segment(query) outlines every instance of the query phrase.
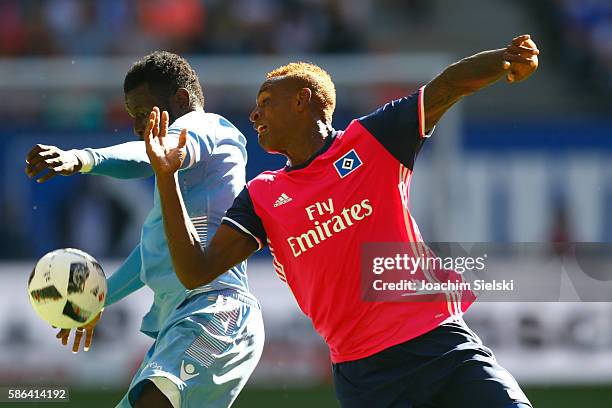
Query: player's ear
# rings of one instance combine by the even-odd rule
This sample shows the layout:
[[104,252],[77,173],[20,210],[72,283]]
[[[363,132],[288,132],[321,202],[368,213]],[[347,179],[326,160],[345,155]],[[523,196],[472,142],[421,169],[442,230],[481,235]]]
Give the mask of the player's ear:
[[177,107],[180,112],[185,112],[190,110],[191,104],[191,100],[189,92],[186,88],[179,88],[173,97],[175,103]]
[[312,98],[312,91],[308,88],[303,88],[298,91],[298,92],[296,96],[296,105],[299,111],[301,111],[306,108],[306,107],[310,102]]

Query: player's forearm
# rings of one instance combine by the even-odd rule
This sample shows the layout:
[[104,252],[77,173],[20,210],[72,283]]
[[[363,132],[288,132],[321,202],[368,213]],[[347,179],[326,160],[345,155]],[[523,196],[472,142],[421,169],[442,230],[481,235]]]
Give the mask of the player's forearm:
[[176,174],[157,176],[157,184],[160,197],[165,233],[174,268],[178,278],[187,289],[193,289],[210,282],[223,271],[217,272],[213,261],[201,247],[198,235],[189,217],[181,195]]
[[485,51],[463,59],[447,67],[440,75],[448,85],[456,90],[456,94],[464,96],[477,91],[501,79],[507,72],[504,68],[504,62],[503,57],[505,49]]
[[429,132],[438,122],[446,111],[463,97],[472,93],[502,78],[506,72],[503,59],[505,49],[486,51],[464,59],[449,66],[425,87],[425,131]]

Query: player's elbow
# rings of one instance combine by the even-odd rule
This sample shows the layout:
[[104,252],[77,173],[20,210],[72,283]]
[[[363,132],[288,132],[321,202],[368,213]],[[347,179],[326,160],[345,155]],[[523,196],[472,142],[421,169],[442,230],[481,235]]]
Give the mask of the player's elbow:
[[216,271],[216,267],[213,263],[207,262],[203,262],[199,263],[193,263],[184,267],[181,273],[176,273],[180,281],[187,290],[193,290],[212,282],[218,274]]
[[204,285],[207,283],[202,277],[201,272],[192,265],[178,267],[176,264],[175,267],[177,277],[183,286],[188,290],[192,290]]
[[193,281],[188,281],[182,280],[181,282],[186,289],[188,290],[192,290],[196,289],[201,286],[203,285]]
[[192,290],[197,288],[197,287],[201,286],[197,281],[196,279],[195,279],[191,276],[183,274],[177,274],[177,276],[182,285],[188,290]]
[[204,278],[200,275],[183,275],[178,278],[182,284],[187,290],[191,290],[196,289],[211,282],[213,280],[208,280]]

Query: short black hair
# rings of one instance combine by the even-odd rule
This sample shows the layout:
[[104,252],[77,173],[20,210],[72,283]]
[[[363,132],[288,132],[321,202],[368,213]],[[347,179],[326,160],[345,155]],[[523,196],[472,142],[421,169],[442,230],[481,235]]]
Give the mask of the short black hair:
[[148,84],[152,90],[162,97],[167,98],[176,93],[178,89],[183,88],[187,89],[191,97],[195,97],[200,106],[204,108],[204,98],[199,79],[196,73],[185,59],[176,54],[165,51],[156,51],[147,55],[139,61],[135,62],[125,76],[124,85],[124,92],[127,93],[132,90],[143,84]]

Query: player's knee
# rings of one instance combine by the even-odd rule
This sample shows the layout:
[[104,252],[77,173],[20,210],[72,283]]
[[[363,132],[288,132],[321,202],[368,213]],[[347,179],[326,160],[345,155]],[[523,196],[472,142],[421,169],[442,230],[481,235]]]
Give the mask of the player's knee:
[[142,390],[135,403],[133,408],[173,408],[172,404],[168,399],[152,382],[147,380],[145,385],[143,385]]

